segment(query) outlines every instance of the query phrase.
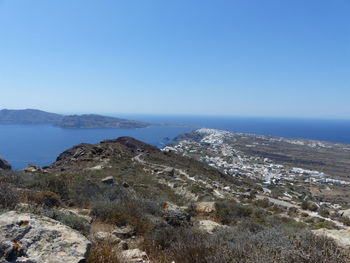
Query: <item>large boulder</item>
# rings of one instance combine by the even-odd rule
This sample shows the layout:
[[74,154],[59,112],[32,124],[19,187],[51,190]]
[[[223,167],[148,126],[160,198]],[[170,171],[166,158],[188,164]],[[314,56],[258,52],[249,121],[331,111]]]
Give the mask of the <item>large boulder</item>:
[[0,170],[11,170],[12,168],[11,166],[7,161],[0,157]]
[[191,217],[188,212],[187,213],[183,207],[181,207],[177,206],[171,203],[164,203],[163,206],[163,217],[168,224],[175,227],[180,226],[187,226],[191,225]]
[[0,263],[10,262],[43,263],[59,263],[63,262],[68,263],[81,263],[85,261],[91,243],[82,235],[78,232],[56,221],[46,217],[25,213],[20,213],[15,211],[11,211],[0,215]]
[[24,170],[24,172],[30,172],[28,173],[33,172],[31,173],[37,172],[41,172],[43,169],[40,167],[34,164],[29,164]]
[[198,220],[198,222],[196,222],[198,229],[204,232],[211,234],[217,229],[226,227],[218,223],[211,220]]

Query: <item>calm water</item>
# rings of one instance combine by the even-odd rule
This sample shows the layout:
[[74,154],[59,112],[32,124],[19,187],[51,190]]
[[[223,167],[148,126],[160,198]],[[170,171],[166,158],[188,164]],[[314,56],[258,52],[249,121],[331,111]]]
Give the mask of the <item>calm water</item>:
[[107,139],[116,138],[122,136],[131,136],[156,146],[161,146],[167,142],[163,139],[167,137],[172,139],[178,135],[189,131],[198,127],[203,127],[214,128],[238,132],[294,138],[304,138],[337,142],[350,143],[350,120],[323,120],[301,119],[286,119],[215,117],[164,116],[138,115],[117,115],[126,118],[157,123],[164,123],[185,124],[194,125],[191,127],[150,127],[142,129],[88,129],[84,130],[76,129],[63,129],[45,125],[0,125],[0,155],[10,162],[15,169],[21,169],[27,166],[28,163],[34,163],[42,166],[51,164],[60,153],[76,144],[84,142],[89,143],[96,143],[102,140]]

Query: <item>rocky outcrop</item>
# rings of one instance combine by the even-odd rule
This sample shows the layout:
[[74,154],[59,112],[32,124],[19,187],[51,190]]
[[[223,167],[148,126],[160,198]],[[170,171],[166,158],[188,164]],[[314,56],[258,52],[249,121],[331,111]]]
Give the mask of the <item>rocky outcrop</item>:
[[186,212],[184,208],[175,205],[170,203],[166,203],[164,204],[163,205],[163,217],[168,224],[176,227],[179,226],[189,226],[191,223],[191,216]]
[[122,256],[125,261],[129,263],[148,263],[150,262],[146,252],[142,251],[138,249],[129,249],[131,250],[126,250],[121,253]]
[[199,220],[196,225],[197,225],[198,229],[204,232],[210,233],[210,234],[214,232],[216,229],[226,227],[218,223],[211,220]]
[[208,215],[214,213],[216,211],[215,202],[198,202],[193,205],[193,208],[197,214],[206,215]]
[[36,172],[40,172],[44,170],[40,167],[34,164],[30,164],[22,171],[32,173]]
[[7,161],[0,157],[0,170],[11,170],[12,167],[11,166]]
[[111,140],[105,140],[98,144],[89,144],[85,143],[79,144],[65,151],[58,156],[55,163],[49,167],[47,171],[51,169],[68,170],[81,169],[83,168],[87,170],[101,170],[110,166],[113,161],[122,159],[130,161],[136,155],[141,153],[150,153],[163,154],[160,150],[153,146],[144,143],[130,137],[121,137]]
[[11,262],[43,263],[47,262],[54,263],[83,263],[90,247],[90,242],[82,235],[76,231],[54,220],[41,216],[13,211],[11,211],[0,215],[0,262]]
[[100,181],[103,183],[108,185],[112,185],[115,184],[115,181],[113,176],[109,176],[104,178]]

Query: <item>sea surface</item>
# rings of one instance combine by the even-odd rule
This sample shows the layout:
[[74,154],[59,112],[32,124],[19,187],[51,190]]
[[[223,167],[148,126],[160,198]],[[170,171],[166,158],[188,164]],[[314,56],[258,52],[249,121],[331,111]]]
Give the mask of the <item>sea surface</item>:
[[[10,162],[14,169],[23,169],[30,163],[45,166],[53,163],[58,155],[65,150],[79,143],[97,143],[105,139],[111,139],[123,136],[130,136],[156,146],[160,147],[169,142],[166,138],[172,139],[178,135],[192,130],[197,128],[204,127],[220,129],[237,132],[264,135],[269,135],[290,138],[301,138],[337,142],[346,143],[350,144],[350,120],[334,120],[300,119],[260,118],[226,117],[184,116],[140,115],[127,115],[113,115],[120,117],[154,123],[167,123],[174,124],[174,126],[159,126],[136,129],[64,129],[47,125],[0,125],[0,155]],[[179,125],[184,124],[188,126]]]

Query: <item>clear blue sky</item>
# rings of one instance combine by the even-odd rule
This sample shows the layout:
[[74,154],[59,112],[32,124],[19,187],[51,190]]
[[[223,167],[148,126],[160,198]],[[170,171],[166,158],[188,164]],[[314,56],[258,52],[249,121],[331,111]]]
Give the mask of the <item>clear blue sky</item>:
[[37,108],[57,112],[133,113],[192,114],[343,118],[350,118],[350,0],[122,0],[0,0],[0,108]]

